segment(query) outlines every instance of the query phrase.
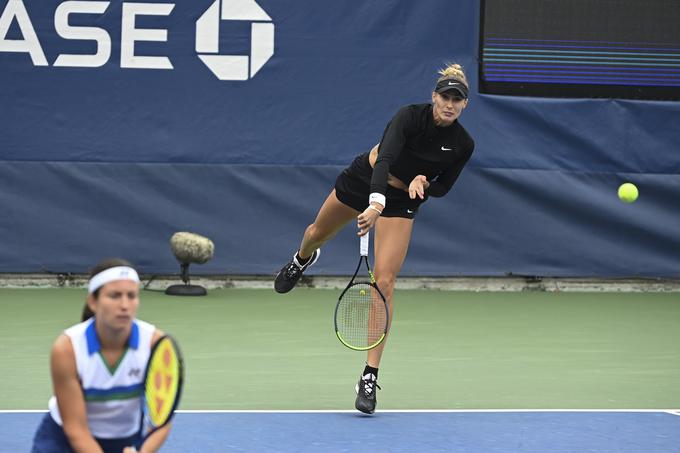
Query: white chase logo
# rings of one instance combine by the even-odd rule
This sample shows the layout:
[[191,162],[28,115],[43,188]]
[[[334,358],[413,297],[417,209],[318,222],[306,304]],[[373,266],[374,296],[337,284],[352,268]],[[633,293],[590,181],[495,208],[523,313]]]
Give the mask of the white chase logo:
[[[196,22],[196,51],[199,57],[212,72],[221,80],[246,80],[254,76],[274,54],[274,25],[265,11],[253,0],[222,0],[220,9],[220,0],[216,0]],[[219,33],[219,20],[243,20],[251,21],[251,50],[249,56],[233,55],[218,55]]]
[[[253,0],[215,0],[196,23],[196,51],[199,57],[219,80],[246,80],[253,77],[274,54],[274,25],[265,11]],[[52,65],[56,67],[101,67],[110,60],[112,46],[111,37],[105,29],[98,27],[74,26],[69,24],[69,16],[79,14],[104,14],[112,2],[104,1],[91,1],[69,0],[59,4],[54,15],[55,30],[60,37],[69,40],[83,40],[96,42],[96,52],[92,54],[59,54]],[[135,20],[140,15],[169,16],[176,5],[172,3],[137,3],[123,2],[120,40],[120,67],[142,69],[175,69],[167,56],[147,56],[135,54],[135,43],[142,41],[167,42],[167,30],[138,28]],[[11,52],[28,53],[34,66],[50,66],[25,6],[22,0],[8,0],[5,8],[0,17],[0,52]],[[219,55],[219,20],[251,20],[251,55]],[[7,35],[11,25],[15,20],[23,39],[8,39]]]

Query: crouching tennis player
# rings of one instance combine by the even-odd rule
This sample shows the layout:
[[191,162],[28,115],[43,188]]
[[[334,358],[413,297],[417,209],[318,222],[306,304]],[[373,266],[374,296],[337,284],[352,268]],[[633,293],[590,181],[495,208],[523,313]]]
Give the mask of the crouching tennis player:
[[92,270],[88,285],[88,295],[81,323],[66,329],[57,339],[52,347],[50,364],[54,395],[49,402],[49,411],[43,419],[35,435],[32,453],[97,452],[113,453],[156,452],[166,439],[170,429],[169,424],[155,432],[141,445],[141,400],[144,376],[152,345],[164,334],[150,324],[135,318],[139,303],[140,281],[137,273],[126,260],[112,259],[100,263]]

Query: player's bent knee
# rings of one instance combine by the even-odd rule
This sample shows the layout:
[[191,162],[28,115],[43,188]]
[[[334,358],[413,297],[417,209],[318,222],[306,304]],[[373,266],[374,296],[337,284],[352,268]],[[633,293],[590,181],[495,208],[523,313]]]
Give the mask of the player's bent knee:
[[314,223],[308,226],[306,231],[306,235],[309,240],[315,243],[322,244],[326,242],[334,236],[336,232],[330,232],[324,231],[316,226]]
[[321,240],[319,233],[319,229],[317,228],[315,224],[311,224],[307,227],[306,231],[306,235],[308,239],[312,241],[317,242]]
[[396,278],[382,277],[383,276],[376,278],[376,282],[378,286],[383,293],[386,298],[390,298],[391,294],[392,294],[395,283]]

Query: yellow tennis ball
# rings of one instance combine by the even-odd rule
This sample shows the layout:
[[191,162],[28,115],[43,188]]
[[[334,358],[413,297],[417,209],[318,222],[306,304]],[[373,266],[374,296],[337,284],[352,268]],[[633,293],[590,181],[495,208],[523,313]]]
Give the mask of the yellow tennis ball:
[[362,296],[366,295],[366,291],[363,289],[361,289],[359,293]]
[[624,183],[619,187],[618,192],[619,197],[623,202],[630,203],[634,202],[638,197],[638,189],[634,184],[630,183]]

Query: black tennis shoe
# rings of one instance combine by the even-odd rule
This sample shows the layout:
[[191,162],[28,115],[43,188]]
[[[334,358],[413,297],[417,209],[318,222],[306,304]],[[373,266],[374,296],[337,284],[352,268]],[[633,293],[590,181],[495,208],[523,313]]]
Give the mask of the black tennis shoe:
[[320,255],[320,249],[317,249],[305,264],[300,264],[297,258],[297,253],[293,255],[293,258],[280,270],[275,279],[275,282],[274,286],[277,293],[286,293],[292,290],[298,282],[305,270],[315,263]]
[[364,374],[366,375],[361,376],[356,386],[357,397],[355,403],[355,408],[360,411],[367,414],[374,414],[377,402],[376,393],[376,388],[381,389],[377,382],[377,376],[371,373]]

